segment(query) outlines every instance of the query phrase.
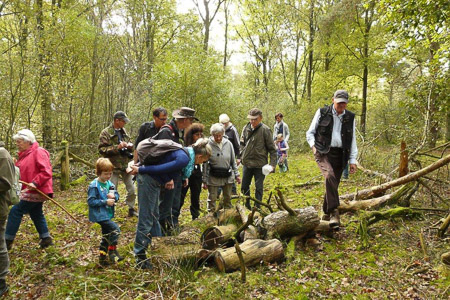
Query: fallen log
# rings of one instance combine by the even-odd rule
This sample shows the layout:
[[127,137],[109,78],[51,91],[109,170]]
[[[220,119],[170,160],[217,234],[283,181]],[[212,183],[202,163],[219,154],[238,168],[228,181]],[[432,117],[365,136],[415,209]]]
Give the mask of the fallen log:
[[[239,245],[242,252],[244,263],[247,267],[256,265],[262,262],[268,263],[279,262],[284,259],[284,250],[281,241],[274,239],[266,241],[266,240],[255,239],[253,240],[248,240]],[[238,255],[234,246],[226,249],[220,249],[216,251],[214,259],[216,265],[219,271],[224,272],[231,272],[240,268],[240,264]]]
[[403,196],[408,195],[408,192],[413,188],[413,184],[407,184],[402,187],[393,193],[376,198],[365,200],[341,201],[338,208],[340,213],[347,212],[352,212],[360,210],[365,210],[379,208],[386,205],[391,205],[398,202]]
[[402,185],[415,180],[443,166],[447,165],[450,161],[450,154],[445,157],[441,159],[426,167],[402,177],[382,184],[377,186],[371,187],[367,189],[361,190],[356,193],[352,193],[340,196],[341,201],[345,200],[349,200],[366,199],[373,197],[382,193],[387,190],[397,186]]
[[450,265],[450,252],[445,252],[447,253],[443,253],[441,256],[441,259],[444,264]]
[[201,244],[204,249],[213,250],[226,244],[232,237],[237,228],[236,224],[227,224],[229,225],[216,226],[209,228],[205,230],[201,237]]
[[262,221],[260,225],[266,232],[266,238],[271,239],[277,237],[283,238],[298,235],[305,232],[312,230],[318,226],[320,222],[317,211],[311,206],[303,209],[293,209],[296,215],[292,216],[286,211],[280,211],[272,213],[266,216]]
[[450,213],[444,220],[443,224],[439,227],[438,232],[438,236],[442,238],[444,237],[447,230],[450,224]]

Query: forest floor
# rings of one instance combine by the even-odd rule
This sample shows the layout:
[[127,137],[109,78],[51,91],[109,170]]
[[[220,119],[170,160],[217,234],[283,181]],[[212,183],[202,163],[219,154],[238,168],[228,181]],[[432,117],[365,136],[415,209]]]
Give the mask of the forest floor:
[[[370,227],[368,245],[364,247],[357,230],[361,213],[342,215],[342,229],[332,237],[320,236],[321,246],[317,249],[306,247],[298,249],[286,241],[286,259],[282,264],[263,265],[247,269],[247,283],[240,283],[240,272],[226,274],[220,273],[212,266],[201,266],[197,269],[190,265],[178,265],[167,262],[159,262],[153,271],[145,272],[134,268],[135,260],[132,252],[137,218],[127,218],[127,208],[123,200],[118,204],[115,219],[122,231],[118,249],[125,259],[117,265],[104,268],[98,266],[98,247],[101,233],[99,225],[87,221],[86,182],[63,192],[56,191],[55,198],[80,220],[79,225],[53,204],[45,204],[45,212],[55,245],[43,250],[38,247],[38,236],[29,216],[25,217],[10,253],[11,267],[7,281],[10,285],[9,299],[242,299],[333,299],[450,299],[450,268],[440,263],[440,254],[450,250],[449,239],[438,239],[433,225],[446,215],[450,205],[432,196],[425,190],[420,189],[411,200],[411,206],[443,209],[445,211],[424,211],[421,219],[400,219],[378,222]],[[311,154],[307,153],[289,156],[290,171],[286,173],[269,174],[265,182],[265,191],[271,189],[275,184],[302,183],[312,180],[323,180]],[[291,207],[300,208],[313,205],[320,213],[324,186],[320,184],[305,188],[288,190],[287,201]],[[366,176],[360,171],[341,183],[341,194],[377,184],[378,179]],[[443,199],[449,200],[448,166],[432,173],[444,180],[444,188],[437,191]],[[182,210],[181,224],[187,224],[190,218],[188,198]],[[423,232],[427,248],[425,255],[418,239]],[[201,194],[201,209],[206,209],[206,191]],[[384,159],[382,154],[375,158],[381,169]],[[124,196],[124,185],[119,184],[119,193]],[[372,166],[376,169],[376,161]]]

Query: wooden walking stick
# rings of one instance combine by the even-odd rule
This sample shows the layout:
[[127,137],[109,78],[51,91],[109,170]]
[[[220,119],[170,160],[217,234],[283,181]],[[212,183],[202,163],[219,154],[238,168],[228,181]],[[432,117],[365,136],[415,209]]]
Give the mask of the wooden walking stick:
[[56,201],[48,196],[48,195],[44,193],[37,188],[33,187],[32,185],[21,180],[19,180],[20,183],[25,185],[30,188],[37,191],[37,192],[43,196],[48,200],[55,204],[59,207],[65,212],[75,221],[78,223],[80,223],[80,221],[75,218],[70,212]]

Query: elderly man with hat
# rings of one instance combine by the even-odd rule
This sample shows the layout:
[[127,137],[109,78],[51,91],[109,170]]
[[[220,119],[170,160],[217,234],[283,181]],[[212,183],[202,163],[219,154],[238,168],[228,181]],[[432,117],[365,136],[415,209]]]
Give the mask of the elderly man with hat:
[[324,213],[323,220],[330,220],[330,227],[338,231],[340,225],[339,210],[338,212],[339,200],[338,188],[343,170],[348,162],[350,163],[350,173],[355,173],[357,169],[356,164],[357,150],[355,130],[355,114],[346,109],[349,97],[347,91],[343,90],[337,90],[332,99],[332,105],[319,108],[316,112],[309,129],[306,133],[307,141],[312,149],[317,164],[325,179],[325,186],[326,190],[324,198],[323,209]]
[[127,165],[133,158],[133,145],[130,141],[130,138],[127,134],[124,127],[129,120],[126,114],[122,111],[117,111],[113,117],[113,123],[106,128],[102,130],[99,137],[100,141],[98,147],[100,155],[110,160],[114,166],[114,170],[111,179],[111,181],[117,188],[119,179],[121,177],[126,187],[127,192],[126,199],[126,204],[129,206],[128,217],[138,216],[137,212],[134,208],[136,197],[134,185],[132,179],[133,175],[126,172]]
[[[178,227],[178,220],[180,213],[180,204],[182,184],[181,175],[181,171],[179,176],[173,180],[173,186],[166,186],[161,189],[159,211],[159,220],[163,234],[170,235],[174,228]],[[183,138],[183,130],[190,126],[194,120],[199,120],[195,115],[195,110],[188,107],[182,107],[172,112],[173,119],[167,124],[163,125],[158,133],[153,138],[158,140],[167,139],[180,144],[184,144]]]
[[[268,156],[270,153],[270,165],[273,172],[276,166],[277,152],[275,145],[272,138],[272,131],[268,126],[262,123],[262,111],[257,108],[253,108],[249,112],[248,116],[249,122],[243,129],[240,141],[240,150],[241,162],[243,165],[243,174],[241,190],[245,196],[250,196],[250,186],[253,176],[255,179],[255,185],[256,189],[255,196],[257,200],[262,201],[263,193],[263,185],[265,177],[263,173],[263,167],[268,163]],[[247,208],[251,209],[249,197],[247,198],[246,203]],[[260,203],[256,203],[256,207],[260,207]]]

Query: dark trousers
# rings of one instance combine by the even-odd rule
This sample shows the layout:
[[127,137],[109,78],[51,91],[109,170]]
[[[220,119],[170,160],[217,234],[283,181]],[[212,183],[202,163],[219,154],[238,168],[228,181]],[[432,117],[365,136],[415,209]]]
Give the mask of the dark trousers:
[[343,153],[342,148],[330,148],[330,151],[326,154],[320,154],[317,150],[315,156],[315,160],[325,179],[325,187],[326,191],[324,196],[323,209],[324,213],[328,214],[330,213],[339,206],[339,198],[338,189],[344,166],[343,163]]
[[191,199],[190,212],[193,220],[198,218],[200,214],[200,197],[202,186],[202,174],[200,168],[194,170],[190,178],[189,177],[189,182],[188,186],[182,188],[181,195],[180,209],[184,205],[184,201],[188,190],[190,189],[190,201]]
[[46,238],[50,236],[47,224],[45,217],[43,213],[43,202],[32,202],[28,201],[20,200],[20,202],[12,207],[9,213],[6,229],[5,236],[5,240],[14,240],[14,239],[19,228],[24,214],[29,214],[38,232],[41,239]]
[[[262,172],[262,168],[250,168],[243,165],[243,173],[241,189],[242,193],[246,196],[250,196],[250,187],[253,176],[255,179],[255,198],[260,201],[262,201],[263,195],[263,185],[265,177]],[[246,199],[246,207],[251,210],[250,199]],[[256,203],[256,207],[260,207],[260,203]]]
[[114,221],[110,220],[105,220],[97,223],[100,224],[102,231],[102,239],[100,245],[100,250],[103,251],[107,252],[110,245],[117,245],[118,239],[120,234],[120,230],[119,227]]

